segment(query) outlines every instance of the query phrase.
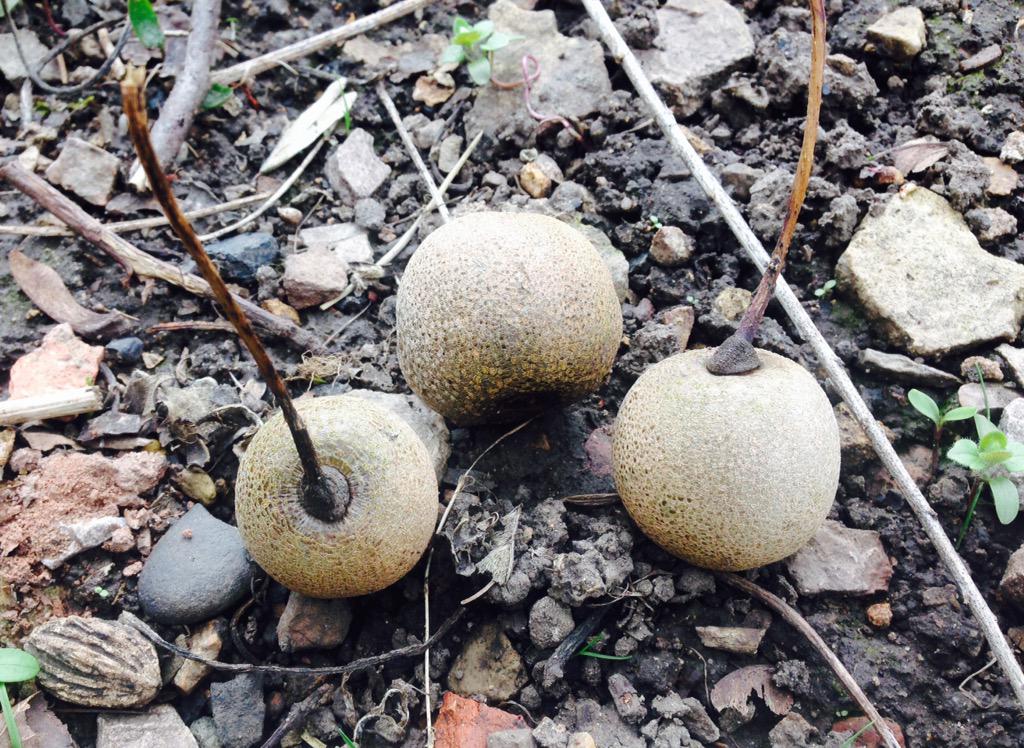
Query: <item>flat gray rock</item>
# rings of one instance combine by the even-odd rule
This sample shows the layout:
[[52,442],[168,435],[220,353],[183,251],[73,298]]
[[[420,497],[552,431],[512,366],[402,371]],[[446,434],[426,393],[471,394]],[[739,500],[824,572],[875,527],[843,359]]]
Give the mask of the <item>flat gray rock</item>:
[[[499,31],[524,37],[495,52],[493,74],[498,80],[517,81],[522,79],[521,61],[525,54],[533,55],[540,64],[540,76],[532,88],[532,101],[534,109],[546,115],[559,115],[570,119],[584,117],[597,110],[603,97],[611,92],[612,88],[605,65],[602,45],[596,41],[562,35],[558,30],[554,12],[549,10],[535,12],[522,9],[509,0],[499,0],[490,7],[489,16]],[[530,135],[539,123],[524,109],[521,89],[501,90],[492,86],[477,89],[476,100],[466,119],[466,134],[471,137],[481,130],[493,135]]]
[[652,49],[638,51],[637,55],[648,77],[668,94],[670,103],[680,116],[688,116],[700,108],[706,96],[734,70],[753,56],[755,49],[754,40],[741,11],[724,0],[670,0],[657,11],[659,30]]
[[838,522],[827,521],[808,544],[787,560],[787,567],[796,584],[797,590],[804,595],[835,593],[851,595],[866,595],[887,590],[892,573],[892,568],[877,532],[848,528]]
[[46,169],[45,176],[51,182],[72,192],[93,205],[104,206],[110,201],[119,166],[119,159],[103,149],[76,137],[68,137],[57,159]]
[[261,742],[266,710],[263,694],[263,675],[247,673],[235,677],[228,681],[211,684],[211,709],[218,737],[224,748],[249,748]]
[[984,251],[960,215],[941,196],[919,186],[893,195],[880,216],[866,216],[837,265],[840,287],[854,296],[888,341],[918,356],[939,357],[994,341],[1014,339],[1019,332],[1024,311],[1024,267]]
[[169,705],[158,705],[138,714],[124,713],[100,714],[97,718],[97,731],[96,748],[199,748],[196,739],[173,707]]
[[871,349],[864,349],[858,359],[862,369],[869,374],[877,372],[902,382],[940,387],[950,387],[959,385],[961,381],[958,377],[945,371],[918,362],[904,355],[887,353]]
[[155,546],[140,575],[138,590],[140,602],[148,617],[165,624],[186,624],[207,620],[230,608],[242,599],[250,587],[253,571],[250,559],[236,527],[214,518],[201,504],[197,504],[172,526]]
[[984,390],[979,383],[970,382],[961,386],[958,391],[958,399],[961,406],[973,407],[983,414],[987,406],[991,411],[998,411],[1007,407],[1015,401],[1021,399],[1020,391],[1002,384],[986,383]]
[[996,351],[1007,363],[1012,373],[1013,377],[1020,385],[1024,386],[1024,349],[1011,346],[1007,344],[1003,344],[997,347]]
[[357,128],[348,135],[343,143],[328,156],[325,167],[325,173],[330,184],[343,203],[350,206],[354,205],[359,199],[368,197],[374,193],[391,174],[391,167],[378,157],[374,148],[373,136],[365,130]]

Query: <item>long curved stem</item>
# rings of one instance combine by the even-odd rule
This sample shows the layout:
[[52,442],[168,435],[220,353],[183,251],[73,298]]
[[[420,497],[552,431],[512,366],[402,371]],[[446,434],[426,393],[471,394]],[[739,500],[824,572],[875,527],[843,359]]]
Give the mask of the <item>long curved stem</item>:
[[0,707],[3,713],[11,748],[22,748],[22,743],[20,733],[16,723],[6,684],[0,682]]
[[262,344],[254,332],[251,323],[231,294],[190,223],[183,213],[171,189],[169,180],[161,167],[149,136],[144,94],[145,71],[141,68],[131,68],[121,85],[123,108],[128,118],[130,134],[140,161],[153,191],[175,233],[211,288],[215,299],[256,362],[261,375],[277,399],[297,450],[304,474],[304,481],[301,492],[304,507],[311,515],[326,521],[336,521],[344,515],[350,500],[350,491],[344,476],[333,470],[329,476],[322,468],[306,424],[296,409],[285,384]]
[[753,341],[762,323],[767,306],[774,294],[776,283],[784,267],[806,193],[814,161],[814,151],[817,141],[822,95],[826,49],[826,21],[824,0],[809,0],[812,17],[812,42],[807,111],[800,154],[783,225],[768,265],[736,332],[708,360],[706,366],[711,373],[721,375],[738,374],[758,368],[761,364],[753,347]]

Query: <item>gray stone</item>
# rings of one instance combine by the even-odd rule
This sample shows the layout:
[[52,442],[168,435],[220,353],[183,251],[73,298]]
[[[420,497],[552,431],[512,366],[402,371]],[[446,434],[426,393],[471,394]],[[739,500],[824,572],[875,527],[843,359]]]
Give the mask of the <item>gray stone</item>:
[[446,174],[454,168],[460,158],[463,147],[464,139],[458,135],[449,135],[441,141],[438,147],[436,157],[438,167],[442,173]]
[[843,288],[851,291],[888,340],[915,355],[938,357],[995,340],[1014,338],[1018,334],[1024,310],[1024,267],[985,252],[962,219],[941,196],[919,186],[892,196],[881,215],[866,217],[837,266],[837,276]]
[[655,697],[652,702],[653,709],[664,718],[669,719],[677,718],[681,720],[691,734],[706,744],[715,743],[720,737],[720,731],[710,717],[702,704],[695,698],[691,697],[683,698],[673,691],[661,696]]
[[563,725],[557,723],[549,717],[544,717],[533,730],[532,735],[536,742],[543,748],[563,748],[567,744],[569,733],[568,729]]
[[380,202],[372,198],[363,198],[356,202],[354,209],[354,217],[357,225],[368,230],[377,230],[381,228],[386,220],[386,211],[384,205]]
[[831,200],[829,208],[819,219],[819,226],[823,233],[825,242],[829,247],[837,247],[845,245],[853,237],[860,215],[860,211],[856,198],[849,194],[845,194]]
[[211,708],[218,735],[223,748],[249,748],[261,741],[265,715],[265,705],[263,697],[263,675],[247,673],[235,677],[228,681],[211,685]]
[[386,393],[368,390],[353,390],[349,394],[369,401],[382,406],[399,416],[413,429],[423,442],[432,459],[439,482],[443,478],[451,451],[450,434],[443,417],[431,409],[415,394],[402,394]]
[[204,716],[194,721],[189,728],[197,742],[199,748],[223,748],[216,731],[216,726],[212,717]]
[[452,665],[448,678],[449,689],[463,696],[481,695],[491,703],[498,703],[509,700],[525,684],[527,679],[522,660],[501,628],[496,623],[488,623],[481,626],[473,633]]
[[1012,373],[1013,377],[1020,385],[1024,386],[1024,349],[1014,347],[1007,344],[1002,344],[996,348],[996,352],[1006,361]]
[[1024,611],[1024,545],[1010,556],[1003,576],[1000,582],[999,589],[1004,598]]
[[1006,163],[1015,164],[1024,163],[1024,130],[1010,132],[1000,151],[1000,159]]
[[1007,385],[988,383],[982,388],[981,384],[974,382],[968,382],[960,387],[958,391],[958,399],[961,406],[973,407],[984,413],[986,406],[993,411],[1002,410],[1021,397],[1020,391]]
[[945,371],[918,362],[904,355],[887,353],[871,349],[865,349],[860,354],[858,359],[861,367],[868,374],[879,373],[888,378],[907,383],[940,387],[950,387],[959,385],[961,381],[958,377]]
[[544,596],[534,604],[530,611],[529,618],[529,628],[531,640],[538,648],[545,649],[556,647],[571,633],[575,625],[572,613],[570,608],[548,596]]
[[755,655],[767,629],[759,628],[708,626],[699,626],[695,628],[704,646],[713,649],[746,655]]
[[[779,28],[758,43],[758,57],[762,62],[764,80],[774,98],[785,103],[804,96],[809,81],[811,36],[808,32]],[[864,64],[842,54],[832,54],[827,57],[824,78],[824,107],[838,105],[861,109],[872,102],[878,93],[877,85]]]
[[927,33],[922,12],[918,7],[906,6],[897,9],[881,17],[867,29],[867,38],[874,42],[888,55],[899,60],[908,60],[918,55],[925,47],[927,40]]
[[[299,233],[299,240],[310,250],[327,250],[333,252],[338,260],[346,264],[368,264],[373,262],[373,253],[366,230],[355,223],[339,223],[303,229]],[[362,199],[357,205],[369,202],[377,203],[371,199]]]
[[206,245],[207,252],[216,263],[221,273],[226,279],[242,283],[248,283],[255,279],[259,267],[275,263],[280,259],[281,253],[277,240],[271,234],[256,232],[237,235],[231,238]]
[[595,227],[581,223],[572,223],[573,226],[587,237],[593,245],[610,271],[615,289],[620,302],[625,300],[629,291],[629,268],[628,261],[623,253],[613,245],[611,241],[605,233]]
[[736,199],[745,202],[750,199],[752,186],[766,173],[763,169],[755,168],[743,163],[735,163],[724,166],[720,174],[723,185],[727,187]]
[[200,504],[196,504],[172,526],[154,547],[139,578],[138,592],[139,600],[148,617],[165,624],[185,624],[204,621],[217,615],[239,602],[249,590],[253,573],[252,564],[236,528],[215,518]]
[[369,197],[381,186],[391,173],[391,168],[379,158],[375,152],[372,135],[363,129],[357,128],[350,133],[343,143],[328,156],[325,171],[327,178],[338,197],[347,205],[353,205],[361,198]]
[[810,748],[819,744],[812,740],[813,736],[817,735],[817,730],[801,716],[795,712],[790,712],[771,729],[768,735],[771,748]]
[[639,50],[637,54],[648,77],[668,94],[669,102],[680,116],[688,116],[696,111],[715,87],[724,82],[730,73],[754,55],[754,40],[741,11],[724,0],[669,0],[656,11],[659,31],[651,50]]
[[970,210],[966,215],[967,220],[981,243],[992,243],[1017,233],[1017,220],[1014,216],[1003,209],[997,208],[978,208]]
[[486,748],[533,748],[537,745],[533,738],[531,729],[526,728],[521,729],[507,730],[492,733],[487,736]]
[[629,723],[636,724],[643,720],[647,714],[647,709],[644,703],[644,699],[626,677],[620,673],[615,673],[608,678],[608,687],[614,706],[623,720]]
[[866,595],[887,590],[892,573],[892,567],[877,532],[847,528],[839,522],[828,520],[807,545],[787,560],[787,567],[801,595],[832,593],[854,595]]
[[[542,113],[572,118],[583,118],[598,110],[603,97],[611,93],[612,88],[604,62],[604,52],[601,43],[577,36],[569,37],[559,33],[554,11],[548,10],[534,12],[522,9],[510,0],[499,0],[491,6],[488,16],[499,30],[524,37],[495,52],[494,77],[505,80],[519,80],[522,76],[521,59],[526,54],[533,55],[540,64],[541,76],[532,88],[533,107]],[[534,131],[537,123],[524,108],[521,90],[501,90],[491,85],[478,90],[474,104],[465,121],[465,132],[473,134],[480,130],[499,137],[516,135],[527,136]]]
[[346,288],[348,281],[348,264],[338,259],[335,252],[319,247],[301,253],[290,255],[285,258],[284,274],[282,282],[289,304],[296,309],[302,309],[318,305],[336,297]]
[[689,261],[695,249],[695,240],[681,229],[674,226],[663,226],[656,233],[652,239],[650,247],[650,257],[655,263],[667,267],[677,267]]
[[283,652],[292,652],[314,649],[331,649],[341,645],[348,633],[352,619],[351,605],[347,599],[318,599],[306,597],[292,590],[285,608],[278,622],[276,631],[279,646]]
[[108,540],[117,529],[127,527],[126,520],[118,516],[100,516],[68,524],[58,524],[58,529],[68,537],[67,545],[57,557],[42,559],[42,563],[46,568],[54,570],[73,557],[86,550],[97,547]]
[[194,736],[173,707],[168,705],[158,705],[138,714],[125,713],[113,714],[100,714],[97,718],[96,748],[200,748]]
[[46,170],[45,175],[50,182],[70,191],[93,205],[104,206],[110,201],[116,178],[119,164],[117,157],[100,148],[77,137],[67,137],[59,156]]
[[[0,72],[13,86],[28,76],[18,54],[13,34],[4,33],[0,35]],[[38,38],[35,32],[22,27],[19,31],[18,39],[21,45],[26,59],[33,68],[37,68],[40,61],[48,54],[49,50]],[[60,74],[56,61],[50,61],[41,71],[40,76],[43,80],[50,81],[59,80]]]

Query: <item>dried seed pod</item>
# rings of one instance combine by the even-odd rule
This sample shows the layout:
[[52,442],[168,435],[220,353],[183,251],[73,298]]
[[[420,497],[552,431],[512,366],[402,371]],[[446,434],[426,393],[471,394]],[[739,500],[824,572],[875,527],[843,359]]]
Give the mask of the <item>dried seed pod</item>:
[[157,694],[161,685],[159,661],[153,645],[134,629],[113,621],[72,616],[51,620],[34,630],[24,642],[24,649],[39,660],[41,669],[37,679],[42,687],[64,701],[90,707],[124,708],[139,707],[149,703]]

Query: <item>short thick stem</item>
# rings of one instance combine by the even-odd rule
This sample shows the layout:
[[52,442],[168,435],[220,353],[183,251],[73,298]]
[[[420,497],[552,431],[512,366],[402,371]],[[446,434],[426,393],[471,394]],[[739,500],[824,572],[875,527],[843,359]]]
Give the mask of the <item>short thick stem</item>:
[[303,506],[313,516],[325,521],[336,521],[343,516],[351,500],[348,482],[333,468],[330,475],[322,468],[305,422],[297,410],[284,382],[241,308],[231,294],[190,223],[183,213],[175,197],[150,140],[143,91],[145,73],[144,69],[131,69],[122,83],[123,107],[128,118],[130,134],[140,161],[153,191],[175,233],[211,288],[213,296],[255,361],[261,375],[277,399],[297,450],[304,476],[301,492]]
[[826,49],[826,24],[824,0],[809,0],[812,17],[812,33],[811,68],[808,86],[808,103],[801,150],[783,225],[769,263],[736,332],[708,359],[706,366],[709,372],[718,375],[740,374],[758,368],[760,364],[753,343],[764,317],[769,302],[773,296],[778,279],[784,267],[806,193],[813,165],[821,105]]

